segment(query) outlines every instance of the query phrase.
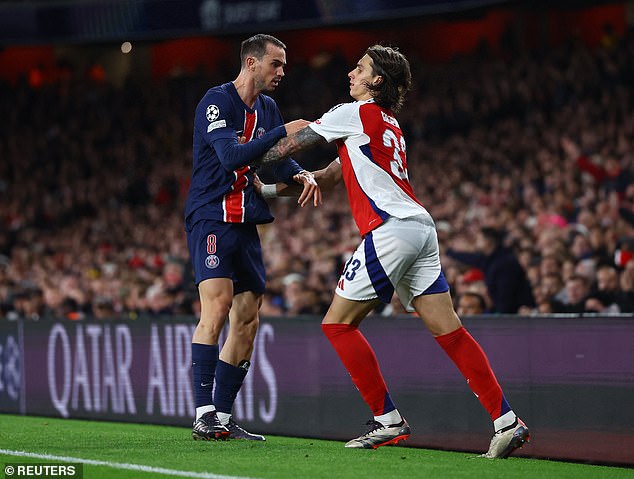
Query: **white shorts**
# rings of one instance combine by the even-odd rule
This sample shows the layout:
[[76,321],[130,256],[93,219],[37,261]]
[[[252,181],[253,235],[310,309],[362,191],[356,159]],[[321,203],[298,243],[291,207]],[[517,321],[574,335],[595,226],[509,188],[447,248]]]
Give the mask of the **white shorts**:
[[403,305],[410,311],[412,298],[424,294],[430,294],[448,291],[448,285],[441,270],[438,241],[434,223],[430,215],[420,215],[413,217],[402,219],[392,217],[380,226],[365,236],[362,242],[348,261],[338,282],[336,293],[343,298],[356,301],[364,301],[378,298],[385,303],[389,303],[395,290]]

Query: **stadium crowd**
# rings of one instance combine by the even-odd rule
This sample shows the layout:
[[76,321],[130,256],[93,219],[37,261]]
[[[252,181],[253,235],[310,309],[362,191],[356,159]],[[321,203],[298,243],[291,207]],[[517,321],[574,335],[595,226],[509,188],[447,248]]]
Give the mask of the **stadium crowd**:
[[[447,64],[429,65],[417,59],[415,50],[402,46],[412,62],[415,85],[399,117],[407,142],[410,179],[417,195],[435,218],[440,238],[443,266],[460,314],[519,313],[530,315],[553,313],[633,313],[634,309],[634,36],[633,32],[591,50],[575,40],[541,53],[513,50],[498,58],[480,51]],[[25,81],[0,85],[0,215],[0,319],[63,317],[81,319],[171,314],[198,314],[199,306],[185,242],[182,212],[191,170],[191,129],[195,104],[206,88],[223,80],[212,75],[179,76],[153,84],[131,78],[122,89],[75,73],[34,89]],[[268,278],[268,290],[262,308],[262,315],[324,314],[341,268],[359,241],[342,187],[326,194],[323,206],[299,208],[291,198],[272,199],[276,222],[260,227]],[[287,74],[275,96],[286,119],[315,119],[337,102],[348,101],[346,74],[351,66],[335,54],[316,64],[288,65]],[[322,167],[334,158],[335,148],[323,148],[296,159],[307,169]],[[404,312],[397,300],[377,313],[386,315]],[[508,289],[510,284],[524,284],[527,294]],[[503,255],[507,267],[494,267]],[[503,298],[526,298],[510,303]]]

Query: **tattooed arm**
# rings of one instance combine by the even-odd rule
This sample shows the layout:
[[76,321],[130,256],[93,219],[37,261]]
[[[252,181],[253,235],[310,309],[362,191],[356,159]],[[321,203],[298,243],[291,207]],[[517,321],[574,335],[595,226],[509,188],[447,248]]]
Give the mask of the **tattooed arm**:
[[278,162],[298,152],[309,148],[321,143],[327,143],[323,137],[315,132],[310,127],[306,127],[282,139],[281,139],[258,160],[254,164],[264,166]]

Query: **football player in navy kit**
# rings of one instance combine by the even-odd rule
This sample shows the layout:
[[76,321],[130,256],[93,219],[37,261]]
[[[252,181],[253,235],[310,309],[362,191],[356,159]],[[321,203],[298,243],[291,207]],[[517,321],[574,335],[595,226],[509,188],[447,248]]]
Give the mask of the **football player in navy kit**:
[[[252,163],[280,139],[306,126],[309,122],[298,120],[285,124],[274,100],[261,93],[275,90],[283,77],[286,60],[285,45],[274,37],[260,33],[241,43],[241,70],[235,80],[209,89],[199,103],[195,112],[193,141],[193,167],[190,187],[185,209],[185,228],[201,304],[201,315],[192,339],[192,363],[196,413],[192,434],[194,440],[235,439],[266,440],[263,436],[250,433],[239,426],[231,416],[233,404],[248,370],[259,320],[258,313],[265,287],[265,273],[257,225],[274,221],[265,200],[255,192],[253,185],[255,172]],[[276,165],[273,174],[279,182],[303,184],[302,205],[312,199],[315,206],[321,202],[321,193],[311,173],[305,171],[291,158]],[[228,317],[230,326],[228,336],[220,352],[218,343],[219,336]]]

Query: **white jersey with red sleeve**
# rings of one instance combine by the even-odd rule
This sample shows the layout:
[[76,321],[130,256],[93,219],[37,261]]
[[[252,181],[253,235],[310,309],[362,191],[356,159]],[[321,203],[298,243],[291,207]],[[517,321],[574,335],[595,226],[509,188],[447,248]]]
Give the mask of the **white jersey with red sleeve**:
[[399,124],[391,111],[380,107],[372,99],[341,104],[333,108],[319,119],[308,126],[328,142],[336,141],[344,179],[353,216],[362,236],[376,228],[390,217],[405,218],[428,213],[415,196],[408,178],[406,156],[406,146]]

